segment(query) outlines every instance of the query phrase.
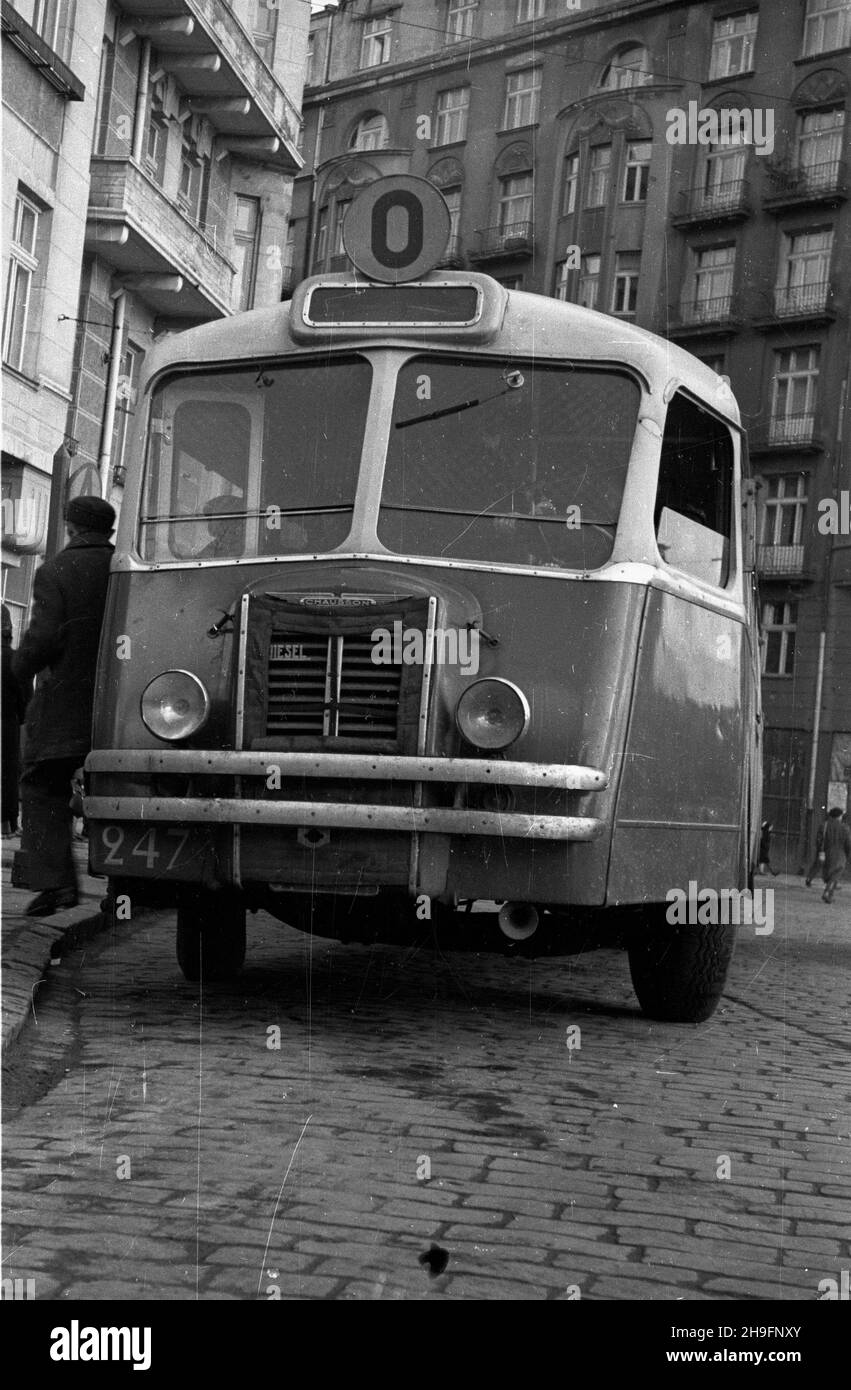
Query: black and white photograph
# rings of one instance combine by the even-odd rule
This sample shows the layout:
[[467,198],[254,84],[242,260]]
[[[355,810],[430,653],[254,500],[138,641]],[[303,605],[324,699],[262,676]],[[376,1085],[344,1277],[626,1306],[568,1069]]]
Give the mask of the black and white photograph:
[[[166,1373],[156,1305],[292,1302],[573,1303],[568,1336],[593,1328],[649,1371],[676,1362],[808,1365],[806,1304],[851,1302],[851,0],[3,0],[2,521],[2,1302],[46,1306],[44,1332],[26,1338],[30,1370],[62,1376],[71,1362]],[[234,1315],[223,1308],[203,1318],[210,1362]],[[840,1310],[823,1309],[820,1337],[838,1337]],[[250,1324],[279,1338],[281,1321],[257,1311]]]

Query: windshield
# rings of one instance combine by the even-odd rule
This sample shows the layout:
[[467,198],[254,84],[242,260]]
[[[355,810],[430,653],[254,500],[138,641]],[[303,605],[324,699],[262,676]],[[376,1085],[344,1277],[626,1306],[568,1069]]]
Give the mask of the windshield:
[[152,402],[139,540],[140,554],[148,561],[223,559],[323,551],[339,546],[349,533],[371,381],[371,366],[363,358],[335,358],[289,365],[271,364],[242,369],[171,377],[155,391]]
[[426,356],[411,360],[399,371],[378,530],[380,540],[390,551],[482,561],[589,569],[602,565],[611,555],[640,399],[638,383],[623,372],[564,363],[530,365],[522,360],[473,362]]

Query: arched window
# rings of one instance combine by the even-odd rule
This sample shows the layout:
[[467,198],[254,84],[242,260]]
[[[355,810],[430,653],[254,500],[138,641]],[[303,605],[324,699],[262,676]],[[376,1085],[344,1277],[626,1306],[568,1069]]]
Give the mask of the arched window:
[[599,84],[600,88],[613,90],[624,89],[643,84],[649,79],[648,57],[646,48],[636,45],[618,48],[608,61],[603,71]]
[[355,151],[365,151],[382,149],[389,144],[389,127],[385,116],[378,112],[371,112],[362,117],[357,123],[352,132],[349,142],[349,149]]

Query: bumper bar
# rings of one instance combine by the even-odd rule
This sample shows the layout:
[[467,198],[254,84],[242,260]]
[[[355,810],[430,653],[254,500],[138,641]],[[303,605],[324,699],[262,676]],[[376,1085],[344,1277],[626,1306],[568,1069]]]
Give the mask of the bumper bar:
[[93,821],[127,821],[233,825],[315,826],[322,829],[341,828],[465,835],[486,835],[560,841],[587,841],[601,833],[603,822],[589,817],[542,816],[457,809],[305,802],[277,802],[229,798],[169,798],[86,796],[83,803],[85,817]]
[[467,783],[526,786],[586,792],[604,790],[609,780],[604,772],[584,766],[455,757],[439,758],[387,755],[261,751],[242,752],[222,750],[201,751],[181,750],[100,750],[90,753],[85,764],[86,772],[202,775],[267,776],[273,768],[283,777],[350,778],[354,780],[396,780],[418,782]]

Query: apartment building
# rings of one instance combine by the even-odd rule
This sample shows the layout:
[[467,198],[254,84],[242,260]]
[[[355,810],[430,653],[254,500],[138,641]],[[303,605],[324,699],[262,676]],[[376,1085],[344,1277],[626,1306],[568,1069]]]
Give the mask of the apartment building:
[[290,230],[291,268],[285,289],[306,273],[346,268],[341,232],[347,206],[362,184],[389,172],[408,172],[431,180],[445,195],[453,220],[445,264],[485,270],[506,285],[583,304],[637,324],[680,343],[730,379],[743,412],[757,481],[765,734],[765,817],[775,825],[775,859],[794,870],[805,860],[823,806],[848,806],[851,789],[851,469],[848,398],[851,327],[847,267],[851,262],[851,218],[848,205],[848,107],[851,78],[851,0],[626,0],[615,4],[581,0],[409,0],[342,2],[312,17],[304,108],[304,171],[296,179]]
[[[145,351],[158,336],[280,298],[292,179],[303,163],[297,149],[310,8],[307,0],[100,0],[3,0],[5,153],[3,378],[6,409],[4,428],[4,595],[20,622],[29,600],[33,567],[46,545],[47,508],[54,465],[68,473],[70,494],[99,491],[120,508],[131,424]],[[29,489],[38,493],[38,509],[25,507]]]

